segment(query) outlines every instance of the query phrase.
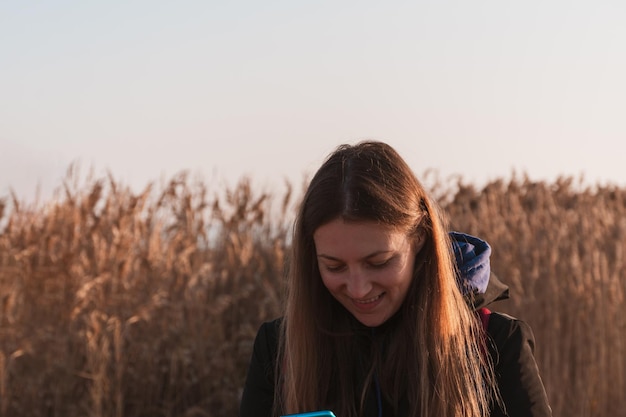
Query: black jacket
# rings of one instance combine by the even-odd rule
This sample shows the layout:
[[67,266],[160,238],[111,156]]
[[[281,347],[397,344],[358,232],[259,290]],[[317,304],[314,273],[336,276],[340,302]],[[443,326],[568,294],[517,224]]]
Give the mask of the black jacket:
[[[533,355],[534,339],[531,328],[524,322],[504,314],[492,312],[489,319],[488,334],[492,342],[489,345],[489,351],[495,363],[495,370],[501,395],[506,412],[498,405],[490,412],[492,417],[506,416],[515,417],[547,417],[552,415],[542,381]],[[273,403],[274,389],[274,369],[277,351],[279,320],[263,323],[256,337],[240,408],[240,417],[270,417]],[[375,404],[372,404],[372,416],[376,416]]]
[[[487,330],[487,343],[489,352],[493,360],[497,380],[502,400],[500,404],[495,403],[490,415],[492,417],[550,417],[552,413],[534,356],[535,342],[533,332],[529,325],[508,315],[496,312],[490,312]],[[280,319],[262,324],[257,334],[240,405],[240,417],[271,417],[274,395],[274,372],[276,360]],[[477,309],[485,307],[495,301],[508,298],[508,288],[490,271],[488,260],[490,251],[480,247],[485,242],[467,235],[453,234],[453,239],[460,244],[454,247],[461,274],[461,284],[470,303]],[[368,398],[366,403],[368,408],[364,417],[374,417],[378,415],[376,398]],[[477,258],[486,258],[487,262],[483,259],[479,262]]]

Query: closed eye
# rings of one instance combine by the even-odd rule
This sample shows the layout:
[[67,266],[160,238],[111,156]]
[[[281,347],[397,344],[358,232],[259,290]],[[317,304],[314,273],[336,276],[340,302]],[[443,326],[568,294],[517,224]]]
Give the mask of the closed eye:
[[390,262],[393,258],[389,258],[381,262],[372,263],[374,262],[369,263],[370,268],[379,269],[386,267]]
[[329,272],[338,272],[342,271],[345,267],[345,265],[325,265],[324,268],[325,269]]

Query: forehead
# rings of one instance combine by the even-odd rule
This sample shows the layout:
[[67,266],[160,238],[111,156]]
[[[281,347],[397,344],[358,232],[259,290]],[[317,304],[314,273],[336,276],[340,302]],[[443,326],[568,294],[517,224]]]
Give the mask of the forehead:
[[409,240],[404,232],[394,227],[374,222],[347,222],[341,219],[336,219],[321,226],[315,231],[313,237],[318,254],[323,253],[330,255],[334,255],[343,254],[347,256],[352,255],[362,255],[380,251],[387,251],[400,250],[406,247]]

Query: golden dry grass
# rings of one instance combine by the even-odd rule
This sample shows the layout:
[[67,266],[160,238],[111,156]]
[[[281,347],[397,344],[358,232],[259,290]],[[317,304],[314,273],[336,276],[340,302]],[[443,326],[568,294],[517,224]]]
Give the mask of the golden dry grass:
[[[70,173],[59,195],[46,204],[27,205],[8,195],[0,203],[0,417],[38,416],[93,417],[178,416],[235,416],[253,340],[259,324],[280,314],[284,265],[296,198],[289,183],[284,191],[271,193],[255,191],[246,177],[233,187],[211,188],[180,173],[158,190],[152,185],[137,194],[110,178],[81,180]],[[555,415],[618,416],[626,409],[626,355],[625,280],[626,190],[615,187],[583,187],[569,179],[546,183],[517,179],[493,182],[480,189],[461,183],[432,185],[450,217],[453,227],[486,238],[493,246],[493,269],[512,287],[512,300],[499,304],[500,309],[527,320],[536,332],[538,359]]]

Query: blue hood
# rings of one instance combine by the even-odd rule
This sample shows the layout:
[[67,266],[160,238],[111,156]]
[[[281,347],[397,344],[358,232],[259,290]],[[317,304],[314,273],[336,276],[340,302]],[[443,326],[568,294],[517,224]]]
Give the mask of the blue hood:
[[502,283],[498,278],[491,270],[490,263],[491,247],[487,242],[474,236],[457,232],[450,232],[450,237],[459,273],[458,282],[463,294],[470,305],[477,309],[485,306],[493,302],[509,298],[509,287]]
[[459,282],[460,287],[464,295],[475,294],[475,293],[482,294],[486,292],[490,276],[490,262],[491,248],[488,243],[476,237],[467,234],[456,232],[450,232],[450,236],[458,269],[460,273]]

